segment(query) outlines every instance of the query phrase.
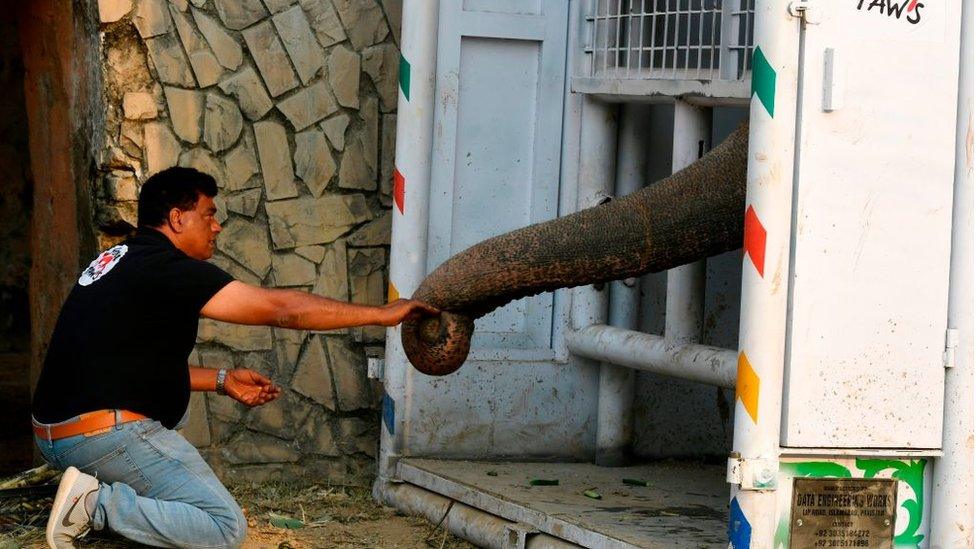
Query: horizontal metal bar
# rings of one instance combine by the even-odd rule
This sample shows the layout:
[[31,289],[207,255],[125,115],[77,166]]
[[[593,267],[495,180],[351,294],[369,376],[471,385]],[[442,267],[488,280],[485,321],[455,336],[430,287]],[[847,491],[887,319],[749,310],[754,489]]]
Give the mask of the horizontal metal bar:
[[723,80],[719,79],[707,80],[629,79],[630,80],[593,77],[577,77],[571,79],[571,90],[575,93],[589,94],[607,102],[631,102],[668,103],[679,98],[694,105],[711,106],[721,105],[734,106],[748,106],[750,94],[749,82],[744,80]]
[[781,447],[780,457],[819,456],[827,457],[834,456],[885,457],[897,459],[902,459],[908,457],[938,457],[943,455],[943,451],[939,449],[914,449],[892,448],[815,448]]
[[580,330],[568,333],[566,337],[567,346],[571,353],[583,357],[636,369],[727,388],[735,387],[737,369],[737,355],[736,351],[698,344],[670,345],[660,336],[603,325],[592,325]]

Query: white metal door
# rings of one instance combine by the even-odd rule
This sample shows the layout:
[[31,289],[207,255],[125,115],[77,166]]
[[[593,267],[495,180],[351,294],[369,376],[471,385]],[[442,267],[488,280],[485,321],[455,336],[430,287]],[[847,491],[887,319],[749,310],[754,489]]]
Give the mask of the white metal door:
[[[428,261],[429,272],[451,256],[484,239],[555,217],[557,208],[566,40],[566,2],[536,1],[463,0],[441,3],[437,72],[437,96],[431,190]],[[472,344],[475,358],[479,349],[523,349],[543,351],[550,349],[552,325],[552,293],[519,300],[479,320]]]
[[913,0],[854,0],[847,2],[812,2],[810,16],[818,23],[804,26],[793,234],[794,238],[782,444],[796,447],[937,448],[941,445],[943,386],[942,354],[945,340],[959,51],[959,2],[924,2]]
[[[559,206],[569,3],[564,0],[458,0],[440,2],[439,13],[427,252],[428,273],[455,254],[480,241],[511,230],[557,217]],[[577,459],[591,453],[594,445],[596,368],[577,365],[554,347],[553,328],[559,319],[551,292],[515,302],[478,320],[467,364],[454,374],[439,379],[407,371],[404,438],[406,455],[434,455],[442,457],[558,456]]]

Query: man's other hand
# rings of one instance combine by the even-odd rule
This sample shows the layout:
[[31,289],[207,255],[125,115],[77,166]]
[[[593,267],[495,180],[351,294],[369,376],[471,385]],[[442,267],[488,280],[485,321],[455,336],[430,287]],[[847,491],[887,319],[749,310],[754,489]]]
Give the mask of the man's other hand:
[[407,319],[412,319],[424,316],[434,316],[440,314],[439,310],[421,301],[405,299],[398,299],[381,307],[380,325],[385,326],[394,326],[402,322]]
[[234,369],[228,370],[224,385],[224,389],[228,396],[248,406],[254,407],[265,404],[277,398],[281,391],[271,380],[249,369]]

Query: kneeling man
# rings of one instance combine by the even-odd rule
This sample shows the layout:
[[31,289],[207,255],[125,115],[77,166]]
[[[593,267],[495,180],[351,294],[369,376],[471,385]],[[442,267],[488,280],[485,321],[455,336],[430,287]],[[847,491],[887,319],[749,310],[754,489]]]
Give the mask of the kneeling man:
[[401,300],[382,306],[355,305],[292,290],[259,288],[240,282],[206,260],[212,257],[220,226],[215,219],[216,184],[212,177],[189,168],[170,168],[149,178],[139,193],[137,234],[100,254],[80,275],[60,312],[34,396],[32,411],[36,444],[47,462],[65,470],[47,527],[47,542],[54,548],[73,547],[73,541],[89,531],[107,528],[141,544],[166,547],[236,547],[245,540],[246,522],[240,508],[194,447],[174,430],[187,410],[190,391],[216,391],[251,407],[274,401],[281,391],[267,378],[248,369],[216,370],[187,365],[195,340],[200,316],[232,323],[315,330],[371,325],[392,326],[413,315],[435,315],[438,311],[417,301]]

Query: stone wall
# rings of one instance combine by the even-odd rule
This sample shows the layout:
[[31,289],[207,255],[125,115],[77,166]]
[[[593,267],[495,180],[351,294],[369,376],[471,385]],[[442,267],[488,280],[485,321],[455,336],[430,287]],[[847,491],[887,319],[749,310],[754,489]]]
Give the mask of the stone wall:
[[[135,225],[137,190],[149,175],[174,165],[191,166],[214,175],[221,188],[216,203],[223,228],[213,262],[247,284],[294,288],[341,300],[372,304],[385,303],[397,91],[400,0],[99,0],[102,40],[106,140],[97,187],[95,221],[102,248],[124,238]],[[192,362],[209,367],[247,367],[266,374],[285,389],[279,401],[251,410],[222,396],[194,394],[184,433],[227,481],[305,475],[346,483],[368,483],[378,445],[379,388],[366,377],[366,355],[382,353],[383,329],[371,328],[314,333],[232,325],[203,320]]]

